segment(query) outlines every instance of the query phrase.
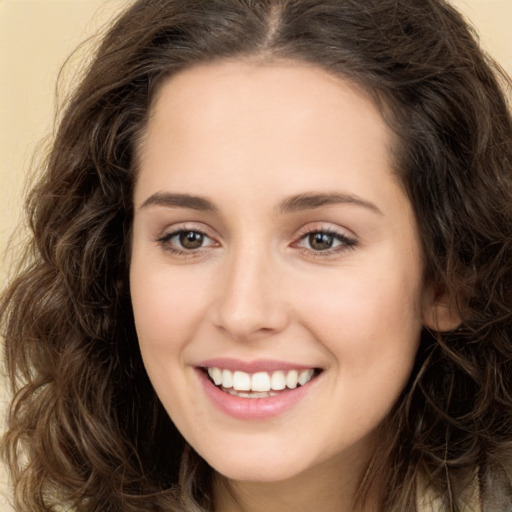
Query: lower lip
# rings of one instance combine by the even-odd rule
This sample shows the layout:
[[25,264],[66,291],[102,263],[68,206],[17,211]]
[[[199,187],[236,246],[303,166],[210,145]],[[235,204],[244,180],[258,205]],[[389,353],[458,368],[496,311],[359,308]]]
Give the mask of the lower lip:
[[204,371],[197,369],[198,374],[202,385],[207,395],[213,403],[220,411],[233,418],[245,420],[258,420],[271,418],[280,415],[298,404],[309,392],[314,386],[319,377],[317,376],[304,385],[291,390],[284,391],[275,396],[264,398],[245,398],[232,395],[223,391],[213,384]]

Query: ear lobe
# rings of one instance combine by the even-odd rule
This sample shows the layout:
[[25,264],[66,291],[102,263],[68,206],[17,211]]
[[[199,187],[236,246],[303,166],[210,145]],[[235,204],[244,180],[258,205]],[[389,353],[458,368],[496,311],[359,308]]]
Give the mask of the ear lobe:
[[445,293],[436,293],[433,289],[429,294],[428,300],[425,301],[423,312],[423,325],[429,329],[439,332],[446,332],[454,330],[459,327],[462,321],[458,309],[454,300]]

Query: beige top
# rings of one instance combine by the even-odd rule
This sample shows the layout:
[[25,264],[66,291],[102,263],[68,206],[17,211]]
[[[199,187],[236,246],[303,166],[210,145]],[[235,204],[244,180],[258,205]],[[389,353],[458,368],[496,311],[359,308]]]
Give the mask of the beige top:
[[[432,490],[426,489],[420,485],[420,490],[418,494],[418,509],[422,512],[447,512],[445,507],[443,507],[440,499]],[[481,502],[477,478],[475,476],[475,481],[467,500],[468,505],[463,508],[461,512],[482,512]],[[491,512],[490,510],[485,512]]]

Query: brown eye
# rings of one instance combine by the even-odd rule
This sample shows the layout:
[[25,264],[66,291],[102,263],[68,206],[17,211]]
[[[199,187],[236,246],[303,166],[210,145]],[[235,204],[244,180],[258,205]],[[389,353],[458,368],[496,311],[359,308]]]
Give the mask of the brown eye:
[[334,236],[328,233],[319,232],[315,232],[308,235],[308,241],[311,248],[316,251],[322,251],[330,249],[333,245],[335,240]]
[[314,230],[304,234],[298,241],[294,243],[294,246],[307,251],[310,255],[330,257],[340,255],[348,249],[354,249],[358,244],[357,240],[342,233],[329,229],[321,230]]
[[204,236],[202,233],[195,231],[184,231],[179,234],[179,240],[180,244],[184,249],[191,250],[201,248],[204,242]]
[[155,240],[164,250],[177,256],[182,256],[187,255],[189,256],[201,254],[204,249],[219,247],[219,244],[205,233],[198,229],[177,229],[176,231],[165,234]]

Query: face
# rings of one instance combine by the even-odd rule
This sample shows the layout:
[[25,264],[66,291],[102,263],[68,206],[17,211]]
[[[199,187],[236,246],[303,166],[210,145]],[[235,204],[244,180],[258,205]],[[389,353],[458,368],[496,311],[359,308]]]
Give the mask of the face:
[[140,170],[136,182],[130,281],[136,326],[145,367],[160,400],[183,435],[202,457],[223,475],[235,480],[278,481],[325,465],[361,461],[374,449],[375,432],[397,399],[411,372],[427,301],[417,231],[410,204],[393,173],[390,155],[391,135],[372,102],[347,83],[311,66],[287,62],[264,66],[238,62],[225,62],[191,68],[169,79],[160,90],[139,149]]

